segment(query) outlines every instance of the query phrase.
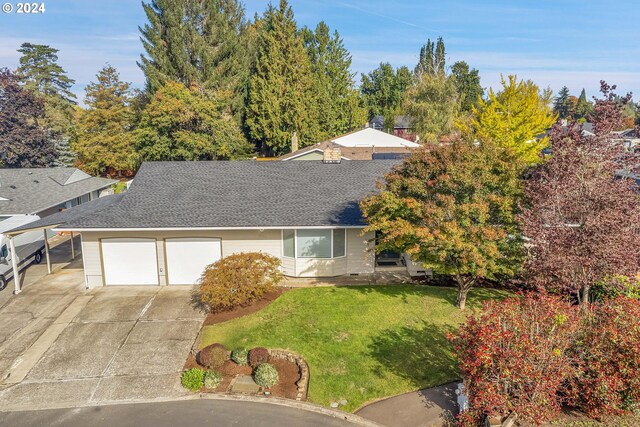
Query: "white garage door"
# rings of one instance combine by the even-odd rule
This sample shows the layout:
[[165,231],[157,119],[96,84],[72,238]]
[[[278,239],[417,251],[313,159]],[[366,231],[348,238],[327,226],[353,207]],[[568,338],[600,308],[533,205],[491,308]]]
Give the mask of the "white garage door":
[[167,264],[168,284],[175,285],[196,284],[200,277],[206,266],[221,259],[221,244],[220,239],[210,238],[173,238],[171,239],[166,239],[166,254]]
[[158,274],[156,248],[156,239],[130,238],[111,238],[102,240],[102,254],[104,270],[105,285],[158,285]]

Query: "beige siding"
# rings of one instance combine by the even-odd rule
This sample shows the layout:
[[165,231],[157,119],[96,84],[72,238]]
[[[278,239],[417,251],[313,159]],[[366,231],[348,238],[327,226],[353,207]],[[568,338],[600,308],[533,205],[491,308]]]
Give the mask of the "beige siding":
[[347,229],[347,274],[370,274],[375,272],[375,254],[373,250],[373,245],[372,240],[374,237],[374,232],[369,232],[363,235],[361,229]]
[[179,237],[215,237],[221,239],[223,257],[234,253],[256,251],[260,251],[281,258],[281,230],[230,230],[218,231],[208,230],[206,231],[150,231],[94,232],[82,232],[83,242],[84,264],[87,286],[92,287],[102,286],[103,282],[100,249],[100,239],[118,237],[157,238],[157,246],[159,277],[161,285],[166,285],[166,273],[164,243],[164,239]]
[[347,257],[332,259],[294,259],[282,257],[281,230],[231,230],[217,231],[213,230],[199,231],[138,231],[82,232],[84,264],[87,286],[91,288],[103,285],[100,245],[100,239],[119,237],[153,238],[157,239],[158,271],[160,285],[166,285],[165,244],[164,239],[180,237],[212,237],[221,239],[222,256],[225,257],[234,253],[260,251],[282,259],[283,271],[287,276],[310,277],[327,277],[348,274],[365,274],[374,272],[374,253],[365,251],[368,247],[367,240],[373,237],[373,232],[360,237],[361,229],[347,229]]
[[293,258],[286,257],[282,257],[281,262],[282,260],[282,270],[285,275],[290,276],[296,276],[296,260]]
[[306,259],[302,258],[296,259],[296,267],[297,277],[332,277],[346,274],[347,270],[347,261],[345,256],[340,258],[332,259]]

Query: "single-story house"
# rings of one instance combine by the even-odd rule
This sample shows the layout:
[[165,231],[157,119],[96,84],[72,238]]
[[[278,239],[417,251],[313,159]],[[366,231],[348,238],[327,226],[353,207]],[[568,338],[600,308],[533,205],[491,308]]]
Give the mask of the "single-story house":
[[375,272],[374,236],[372,232],[363,233],[365,224],[358,203],[363,197],[376,192],[376,182],[398,162],[393,160],[336,162],[310,162],[203,161],[199,162],[144,162],[130,188],[125,194],[105,197],[9,232],[14,234],[40,227],[81,233],[82,251],[87,288],[115,285],[183,285],[196,283],[206,265],[233,253],[260,251],[280,258],[285,275],[293,277],[326,277],[371,274]]
[[0,220],[17,215],[36,215],[41,218],[86,202],[98,198],[102,192],[118,181],[103,178],[93,177],[76,168],[61,168],[15,168],[0,169]]
[[328,149],[339,149],[340,151],[342,160],[371,160],[376,158],[376,154],[392,154],[407,155],[420,146],[419,144],[382,131],[371,128],[366,128],[355,131],[300,149],[294,148],[292,152],[278,158],[283,161],[290,160],[322,160],[324,151]]

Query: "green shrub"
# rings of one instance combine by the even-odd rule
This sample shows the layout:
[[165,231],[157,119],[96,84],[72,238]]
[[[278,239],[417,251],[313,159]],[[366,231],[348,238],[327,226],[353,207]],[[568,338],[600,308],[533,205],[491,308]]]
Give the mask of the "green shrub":
[[232,351],[231,356],[231,360],[235,362],[236,364],[241,365],[246,365],[248,362],[248,351],[245,349],[237,349]]
[[284,277],[280,269],[281,259],[263,253],[251,252],[230,255],[206,267],[200,279],[200,286],[196,294],[197,300],[207,306],[214,312],[228,310],[260,300],[265,293],[270,291],[282,281]]
[[195,392],[199,390],[203,387],[204,383],[205,371],[199,368],[192,368],[183,372],[181,379],[181,383],[183,387],[187,389]]
[[249,351],[248,361],[250,366],[253,368],[255,368],[261,364],[269,362],[270,358],[269,352],[266,348],[260,347],[256,347]]
[[254,373],[254,379],[257,384],[263,387],[268,388],[277,383],[279,378],[277,370],[273,365],[267,363],[263,363],[257,367]]
[[222,381],[222,376],[223,375],[218,372],[214,371],[207,371],[204,376],[204,386],[209,389],[214,389],[219,386]]
[[199,363],[209,369],[220,368],[229,358],[229,353],[227,349],[221,344],[212,344],[199,351],[198,358]]

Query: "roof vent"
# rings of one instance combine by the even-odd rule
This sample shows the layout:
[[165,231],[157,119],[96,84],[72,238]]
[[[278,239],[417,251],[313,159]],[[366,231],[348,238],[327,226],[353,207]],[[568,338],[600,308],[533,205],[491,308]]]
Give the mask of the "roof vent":
[[326,148],[323,152],[323,163],[328,164],[340,163],[341,161],[341,150],[338,148]]

